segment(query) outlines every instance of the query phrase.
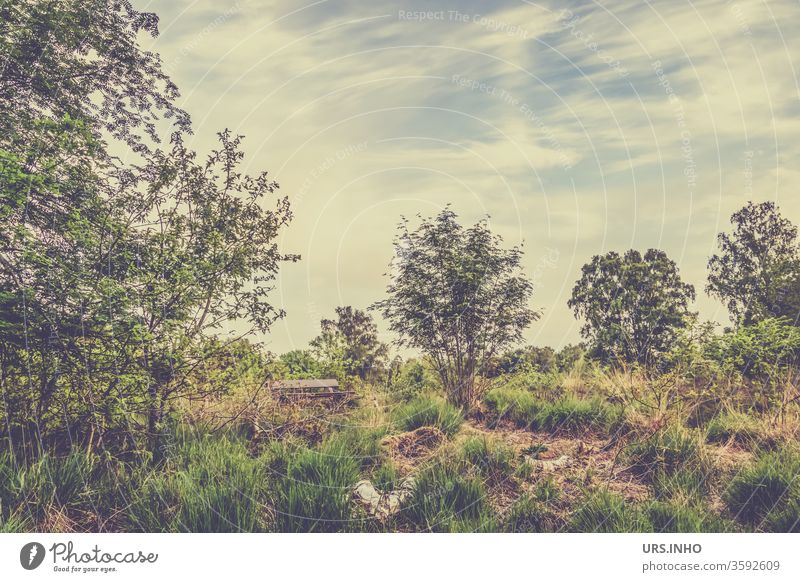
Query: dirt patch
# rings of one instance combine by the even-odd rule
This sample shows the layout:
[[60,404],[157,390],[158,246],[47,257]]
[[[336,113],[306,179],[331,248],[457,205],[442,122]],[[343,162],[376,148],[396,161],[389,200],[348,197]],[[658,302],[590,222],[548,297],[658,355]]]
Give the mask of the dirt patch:
[[403,457],[407,459],[416,459],[429,456],[431,452],[440,446],[445,439],[445,435],[437,427],[429,426],[423,426],[412,431],[390,436],[385,439],[383,444],[387,446],[390,452],[397,456]]

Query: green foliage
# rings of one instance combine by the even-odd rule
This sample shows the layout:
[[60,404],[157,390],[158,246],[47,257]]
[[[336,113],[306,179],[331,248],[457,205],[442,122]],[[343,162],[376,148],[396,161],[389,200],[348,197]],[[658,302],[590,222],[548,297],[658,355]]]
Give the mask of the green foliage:
[[364,380],[369,376],[375,377],[381,373],[385,367],[388,348],[378,340],[377,326],[371,316],[360,310],[347,306],[336,308],[337,320],[322,319],[321,323],[321,334],[310,343],[320,361],[329,362],[328,367],[335,363],[342,366],[344,374],[358,377]]
[[799,313],[790,300],[797,297],[797,228],[787,219],[783,218],[774,202],[750,203],[733,214],[730,219],[734,229],[733,234],[723,233],[718,235],[720,253],[711,257],[708,264],[709,270],[707,292],[725,302],[733,322],[747,326],[766,318],[779,318],[786,315],[795,321]]
[[257,532],[266,530],[266,479],[268,474],[264,463],[250,456],[243,442],[236,439],[206,435],[179,434],[164,469],[135,476],[129,493],[131,497],[127,517],[134,531],[213,532]]
[[279,358],[279,362],[284,369],[284,373],[278,373],[283,377],[291,379],[308,379],[319,378],[322,374],[322,366],[310,352],[306,350],[293,350],[283,354]]
[[513,469],[514,451],[507,445],[499,441],[482,436],[470,436],[460,444],[460,456],[462,461],[477,468],[484,476],[498,480],[507,478]]
[[574,310],[575,316],[583,319],[582,335],[590,341],[593,355],[607,363],[616,364],[620,362],[635,363],[648,367],[656,366],[673,343],[678,330],[686,326],[690,316],[689,305],[695,298],[694,286],[682,282],[676,265],[662,250],[650,249],[643,255],[635,250],[629,250],[622,256],[613,251],[602,256],[598,255],[582,268],[582,276],[575,284],[568,305]]
[[355,525],[351,518],[351,491],[359,476],[359,461],[342,438],[329,440],[319,449],[298,448],[285,457],[272,460],[275,507],[275,529],[281,532],[330,532],[351,530]]
[[638,532],[648,532],[654,529],[646,514],[632,504],[628,504],[619,496],[607,490],[600,490],[587,496],[572,516],[570,522],[570,530],[576,532],[615,533]]
[[623,419],[622,409],[599,398],[581,399],[571,396],[566,396],[550,402],[539,399],[527,390],[502,387],[489,391],[484,398],[485,403],[499,418],[506,417],[515,422],[518,426],[536,430],[560,431],[569,432],[591,430],[603,432],[611,432],[619,426]]
[[539,315],[527,306],[533,289],[531,282],[520,273],[522,252],[517,248],[503,249],[499,237],[491,233],[485,221],[468,228],[461,227],[451,209],[444,209],[436,218],[422,220],[417,230],[410,231],[406,220],[401,224],[392,267],[392,279],[387,290],[388,297],[374,305],[390,323],[390,328],[399,335],[399,345],[420,349],[432,362],[450,401],[460,407],[471,407],[475,401],[475,377],[485,372],[493,355],[522,339],[522,333]]
[[647,517],[652,524],[654,532],[689,533],[717,533],[735,531],[735,526],[704,508],[694,506],[654,501],[646,505],[645,510]]
[[791,449],[784,449],[762,455],[752,463],[744,467],[731,481],[725,493],[724,498],[730,510],[736,518],[750,524],[771,527],[796,527],[797,516],[796,512],[800,504],[800,453]]
[[659,475],[673,476],[681,470],[698,471],[701,479],[706,476],[708,464],[703,447],[700,433],[677,425],[672,425],[658,431],[647,438],[633,441],[626,449],[626,457],[636,471],[654,478]]
[[424,426],[433,426],[438,428],[444,433],[449,436],[456,434],[460,428],[464,420],[460,410],[451,404],[437,397],[429,396],[420,396],[396,408],[392,414],[393,421],[399,426],[401,430],[408,431]]
[[404,362],[397,361],[393,364],[391,373],[388,384],[393,396],[401,400],[409,400],[417,396],[426,389],[434,386],[435,382],[428,367],[420,360],[412,358]]
[[137,11],[127,2],[101,4],[74,0],[55,3],[42,3],[35,0],[1,0],[0,57],[5,66],[0,81],[0,135],[9,136],[44,115],[57,119],[66,116],[82,120],[142,153],[147,151],[146,139],[158,143],[156,125],[158,119],[171,119],[172,130],[189,131],[189,116],[174,104],[179,92],[161,68],[161,61],[156,53],[143,50],[137,40],[139,34],[158,35],[158,18],[155,14]]
[[745,378],[758,381],[764,386],[764,396],[768,403],[774,402],[778,390],[787,378],[789,370],[797,364],[797,359],[800,354],[800,328],[793,326],[786,319],[765,318],[752,325],[744,326],[724,334],[709,346],[711,357],[715,359],[726,373],[735,373]]
[[413,495],[402,511],[402,516],[422,531],[455,532],[493,531],[495,522],[485,501],[486,492],[480,479],[476,477],[464,476],[454,466],[437,464],[421,472]]
[[493,359],[486,374],[487,377],[494,377],[506,374],[515,374],[527,372],[547,373],[556,370],[556,351],[549,347],[529,346],[508,351]]

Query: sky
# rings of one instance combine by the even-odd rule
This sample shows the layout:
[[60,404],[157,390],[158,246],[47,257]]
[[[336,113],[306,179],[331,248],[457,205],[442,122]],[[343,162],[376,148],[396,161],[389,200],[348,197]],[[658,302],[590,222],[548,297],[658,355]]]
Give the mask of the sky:
[[[521,245],[525,253],[523,265],[535,288],[531,306],[543,312],[525,336],[529,343],[559,347],[579,340],[580,327],[566,304],[582,266],[595,254],[653,247],[664,249],[699,293],[694,307],[703,319],[727,322],[724,306],[704,293],[708,257],[716,250],[716,234],[729,228],[729,216],[749,201],[775,200],[785,216],[800,224],[800,90],[795,62],[800,54],[800,36],[795,33],[800,7],[796,1],[646,1],[565,2],[491,1],[434,2],[239,0],[138,0],[136,7],[160,15],[160,37],[143,41],[146,49],[160,53],[166,70],[182,90],[179,104],[191,114],[195,131],[189,143],[202,153],[214,146],[217,132],[227,127],[244,136],[245,171],[268,170],[292,204],[295,219],[280,237],[281,250],[303,256],[297,264],[283,264],[271,299],[288,313],[261,341],[273,353],[305,348],[338,304],[364,308],[385,296],[392,243],[401,217],[431,216],[449,203],[465,225],[486,218],[507,246]],[[394,339],[381,320],[381,339]]]

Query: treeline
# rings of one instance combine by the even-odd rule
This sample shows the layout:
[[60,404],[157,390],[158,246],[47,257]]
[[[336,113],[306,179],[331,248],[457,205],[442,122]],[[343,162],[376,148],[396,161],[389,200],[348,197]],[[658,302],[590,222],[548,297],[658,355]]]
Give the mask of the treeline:
[[419,349],[427,366],[413,360],[408,367],[398,360],[386,361],[387,348],[378,341],[376,325],[368,315],[350,307],[338,309],[339,321],[322,321],[323,332],[306,351],[293,351],[278,358],[287,374],[308,378],[321,373],[368,377],[391,385],[394,379],[407,387],[409,374],[420,377],[420,367],[430,369],[453,403],[469,409],[495,376],[502,374],[568,372],[579,360],[614,368],[636,369],[648,377],[662,376],[694,386],[694,393],[733,396],[746,394],[749,404],[765,409],[778,404],[781,409],[798,398],[793,389],[800,346],[800,262],[796,228],[772,202],[749,203],[731,216],[732,232],[719,234],[719,252],[710,258],[707,293],[726,302],[732,325],[717,334],[714,324],[702,321],[691,306],[697,295],[694,286],[682,280],[677,265],[661,250],[613,252],[595,256],[584,265],[567,304],[582,324],[583,343],[556,351],[546,347],[518,347],[524,330],[540,316],[529,308],[533,287],[521,268],[521,250],[503,248],[499,237],[492,235],[484,222],[465,229],[449,208],[410,231],[405,221],[401,223],[387,299],[370,306],[384,315],[398,338],[397,345]]

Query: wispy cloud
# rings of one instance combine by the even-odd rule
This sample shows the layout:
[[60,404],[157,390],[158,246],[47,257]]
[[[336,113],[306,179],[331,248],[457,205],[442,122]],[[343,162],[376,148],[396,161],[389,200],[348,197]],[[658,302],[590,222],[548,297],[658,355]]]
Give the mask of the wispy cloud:
[[[554,344],[577,340],[577,327],[565,304],[581,265],[593,254],[616,248],[660,246],[679,262],[685,277],[699,288],[704,285],[706,260],[729,214],[749,199],[777,199],[787,215],[799,222],[800,103],[795,62],[800,41],[791,29],[800,9],[791,1],[740,0],[573,2],[389,2],[321,1],[305,3],[244,0],[231,4],[200,0],[154,0],[147,7],[161,14],[162,36],[153,43],[184,92],[185,106],[194,116],[197,148],[209,148],[216,130],[228,126],[247,136],[248,164],[273,171],[295,205],[296,219],[280,244],[304,255],[303,261],[284,269],[275,298],[289,313],[267,340],[274,350],[302,347],[318,330],[319,319],[343,303],[362,307],[383,296],[394,226],[401,215],[430,214],[449,202],[468,221],[487,215],[509,244],[525,243],[527,270],[537,273],[536,306],[545,307],[546,317],[528,333],[532,341]],[[697,303],[705,317],[724,319],[721,307],[701,294]]]

